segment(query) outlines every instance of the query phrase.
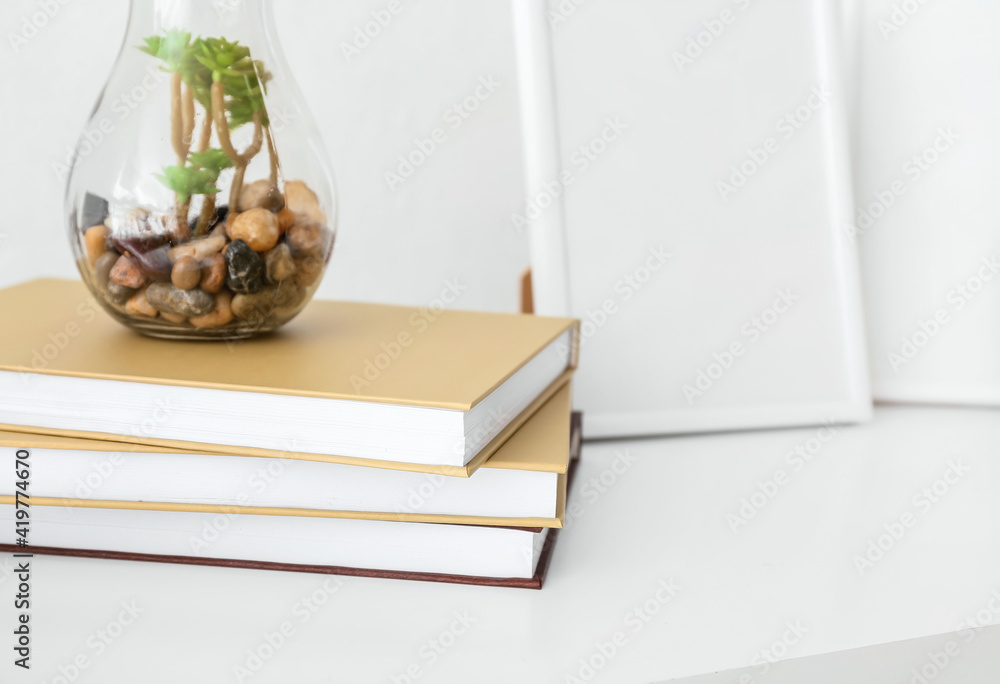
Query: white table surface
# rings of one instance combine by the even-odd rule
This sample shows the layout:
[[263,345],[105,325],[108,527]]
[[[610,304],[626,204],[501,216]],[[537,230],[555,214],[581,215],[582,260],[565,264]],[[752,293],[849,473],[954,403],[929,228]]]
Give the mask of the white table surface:
[[[579,507],[560,539],[546,587],[542,592],[346,578],[339,587],[324,576],[38,557],[34,560],[33,665],[30,675],[14,671],[7,644],[0,667],[0,681],[61,684],[60,667],[67,682],[219,683],[514,682],[588,682],[647,683],[747,667],[767,648],[783,660],[951,632],[969,617],[1000,624],[1000,600],[990,605],[992,592],[1000,590],[1000,412],[987,410],[883,407],[871,425],[843,429],[798,473],[786,460],[786,454],[818,433],[813,429],[588,444],[573,495]],[[731,531],[726,517],[780,468],[789,477],[766,507],[738,533]],[[913,527],[862,577],[853,558],[905,512],[914,512]],[[914,507],[913,497],[942,477],[956,458],[970,470],[927,512]],[[11,633],[15,583],[5,576],[0,583],[0,632]],[[108,644],[98,631],[117,620],[124,601],[142,612]],[[620,631],[618,651],[595,673],[580,672],[580,659],[602,660],[598,644],[612,639]],[[262,646],[266,658],[257,671],[238,678],[234,669]],[[672,579],[680,590],[666,605],[657,605],[658,586]],[[617,453],[626,451],[636,460],[623,474],[611,476]],[[282,630],[292,635],[270,655],[265,636]],[[647,602],[658,611],[647,622],[635,621],[634,608]],[[601,492],[587,482],[602,475],[615,482]],[[302,603],[316,592],[326,603],[311,610]],[[88,665],[71,680],[72,664],[82,655]],[[456,622],[456,612],[474,622],[466,629]],[[451,645],[434,653],[432,639]],[[420,677],[400,678],[413,665]],[[464,634],[442,637],[455,625]]]
[[673,684],[735,684],[766,679],[768,684],[906,684],[927,682],[937,684],[995,684],[1000,666],[1000,627],[995,626],[960,634],[947,634],[780,662],[768,667],[764,665],[674,681]]

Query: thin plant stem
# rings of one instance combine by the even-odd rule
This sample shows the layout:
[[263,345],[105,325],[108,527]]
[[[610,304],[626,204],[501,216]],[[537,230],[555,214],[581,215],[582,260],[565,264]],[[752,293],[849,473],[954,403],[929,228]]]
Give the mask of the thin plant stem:
[[254,114],[254,136],[250,145],[242,154],[237,151],[233,145],[229,131],[229,127],[225,111],[225,93],[223,84],[217,81],[212,84],[212,96],[213,114],[221,148],[233,162],[236,168],[230,194],[230,212],[239,213],[239,199],[247,167],[252,159],[260,152],[264,140],[262,117],[259,112]]
[[[209,194],[204,196],[204,201],[194,233],[195,236],[201,236],[208,232],[209,227],[212,220],[215,216],[216,204],[216,195]],[[210,112],[206,111],[204,119],[202,123],[201,136],[198,148],[200,152],[206,151],[209,147],[211,143],[213,124],[213,117]]]
[[193,142],[193,136],[195,125],[195,106],[193,92],[189,86],[183,86],[182,105],[183,137],[182,143],[183,145],[183,161],[185,163]]
[[243,161],[237,163],[230,191],[229,208],[230,206],[230,215],[234,215],[239,212],[239,199],[242,188],[247,166]]
[[248,163],[261,151],[264,140],[264,130],[262,122],[262,115],[259,113],[254,113],[254,137],[252,143],[243,154],[242,158],[244,162]]
[[265,128],[265,136],[268,150],[270,167],[270,183],[272,190],[276,190],[278,185],[278,158],[272,133],[269,126]]
[[[190,88],[183,84],[180,73],[173,73],[171,80],[171,133],[172,143],[178,159],[178,166],[182,167],[186,165],[191,146],[195,114],[193,93]],[[178,238],[183,238],[188,231],[188,216],[190,209],[190,198],[183,202],[177,196],[177,204]]]
[[202,122],[201,134],[198,149],[199,152],[204,152],[210,147],[213,127],[213,117],[211,112],[206,112],[205,116]]
[[182,79],[180,73],[173,73],[171,80],[171,124],[172,144],[178,159],[178,164],[183,165],[186,160],[186,154],[184,150],[183,132],[184,126],[182,107]]

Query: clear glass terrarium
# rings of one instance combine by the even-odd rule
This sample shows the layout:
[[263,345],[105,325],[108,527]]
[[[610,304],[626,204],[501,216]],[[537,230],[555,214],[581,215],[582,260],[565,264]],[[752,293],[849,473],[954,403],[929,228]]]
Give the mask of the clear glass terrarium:
[[336,226],[336,196],[322,141],[284,59],[275,36],[271,0],[132,0],[128,32],[119,59],[81,138],[67,191],[70,237],[81,275],[106,310],[123,324],[150,336],[180,339],[235,339],[272,331],[290,320],[306,306],[322,279],[332,251]]

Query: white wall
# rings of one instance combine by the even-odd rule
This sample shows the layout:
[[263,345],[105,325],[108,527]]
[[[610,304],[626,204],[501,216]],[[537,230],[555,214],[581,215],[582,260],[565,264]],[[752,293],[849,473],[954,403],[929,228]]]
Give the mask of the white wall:
[[[467,289],[455,307],[508,311],[518,309],[518,278],[528,259],[526,239],[511,226],[510,215],[521,207],[524,182],[510,0],[400,0],[401,12],[349,63],[340,48],[375,11],[386,8],[390,0],[276,0],[277,24],[288,58],[318,122],[337,175],[341,212],[337,250],[319,296],[424,305],[439,295],[448,280],[456,279]],[[127,0],[3,0],[0,8],[0,130],[5,131],[0,168],[0,236],[0,287],[40,276],[78,277],[68,247],[63,207],[64,182],[56,177],[51,164],[62,161],[77,139],[113,65],[123,39],[129,4]],[[415,140],[444,125],[449,138],[416,173],[393,193],[383,175],[396,167],[398,155],[412,151]],[[492,75],[501,86],[457,131],[443,124],[444,112],[473,92],[480,77]],[[15,51],[9,36],[47,3],[60,8],[36,36]]]

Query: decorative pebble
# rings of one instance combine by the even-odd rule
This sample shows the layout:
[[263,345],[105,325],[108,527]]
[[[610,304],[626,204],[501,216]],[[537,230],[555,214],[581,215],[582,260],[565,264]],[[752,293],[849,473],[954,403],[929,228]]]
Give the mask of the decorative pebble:
[[322,258],[325,254],[325,239],[324,230],[320,225],[313,223],[298,223],[287,232],[287,241],[293,256],[297,258],[306,257]]
[[170,281],[173,264],[169,255],[170,249],[168,245],[163,246],[145,253],[133,254],[132,257],[137,263],[143,274],[153,281]]
[[228,225],[228,235],[234,240],[242,240],[250,246],[255,252],[265,252],[273,248],[277,243],[281,235],[277,216],[266,209],[256,208],[239,214]]
[[107,290],[110,301],[117,305],[123,304],[134,294],[135,290],[131,288],[121,285],[113,281],[109,281],[107,285]]
[[224,326],[232,321],[234,316],[231,308],[232,296],[227,292],[221,292],[216,296],[215,307],[212,312],[204,315],[190,318],[189,321],[194,327],[204,329]]
[[277,283],[285,280],[292,276],[295,272],[296,268],[295,262],[292,258],[289,246],[283,242],[267,253],[265,260],[266,264],[266,273],[268,281],[272,283]]
[[301,180],[286,181],[285,188],[285,206],[303,220],[327,225],[327,216],[320,210],[318,198],[315,193]]
[[265,265],[263,259],[244,241],[237,239],[228,246],[225,252],[227,271],[227,284],[234,293],[243,294],[254,294],[260,291],[264,285]]
[[200,286],[204,291],[214,294],[220,292],[226,283],[227,274],[227,270],[225,258],[220,254],[214,254],[202,261],[201,269],[202,275]]
[[323,259],[312,257],[304,257],[306,258],[295,259],[296,269],[295,278],[295,282],[302,287],[309,287],[315,284],[323,274],[325,267]]
[[108,201],[99,196],[88,193],[85,194],[82,210],[82,226],[92,226],[104,223],[109,215],[109,205]]
[[276,212],[284,207],[284,198],[277,188],[271,184],[269,180],[263,179],[244,185],[241,191],[239,205],[239,209],[244,212],[257,208],[262,208],[266,210]]
[[191,290],[198,286],[202,278],[201,266],[198,260],[191,256],[183,256],[174,263],[171,275],[171,281],[173,285],[183,290]]
[[167,283],[157,282],[149,286],[146,291],[146,298],[151,305],[159,311],[191,317],[201,316],[212,311],[215,306],[215,297],[199,289],[189,290],[183,290]]
[[150,318],[156,318],[160,312],[150,304],[147,298],[147,290],[140,290],[133,295],[126,304],[126,311],[130,314]]
[[165,312],[160,312],[161,317],[166,320],[173,323],[177,324],[181,324],[185,323],[189,319],[182,315]]
[[232,301],[232,312],[238,318],[251,321],[262,320],[273,314],[275,310],[293,307],[302,302],[306,292],[289,280],[278,285],[269,287],[255,294],[250,295],[244,294],[236,295]]
[[207,259],[211,255],[219,253],[225,247],[227,240],[223,235],[215,235],[200,239],[172,248],[169,252],[169,255],[172,261],[176,262],[183,257],[188,256],[200,261]]
[[245,320],[249,320],[253,317],[257,317],[263,321],[263,316],[257,311],[257,304],[264,304],[266,300],[259,300],[260,294],[252,295],[238,294],[232,298],[231,309],[235,317]]
[[94,267],[95,278],[98,285],[103,288],[107,287],[110,277],[111,271],[120,256],[114,252],[106,252],[98,258]]
[[111,281],[120,285],[134,290],[142,287],[149,283],[149,278],[141,271],[137,262],[128,256],[122,255],[117,260],[110,273],[110,277]]
[[123,254],[128,253],[133,255],[144,254],[168,245],[170,239],[167,235],[151,230],[147,223],[141,223],[136,226],[132,225],[131,221],[138,221],[138,219],[127,219],[125,228],[119,233],[114,233],[111,238],[111,243],[118,252]]
[[102,223],[90,227],[85,233],[84,240],[89,262],[92,267],[96,265],[97,259],[106,252],[106,245],[109,232],[107,227]]
[[[140,207],[129,209],[120,207],[110,216],[107,203],[95,196],[88,196],[89,213],[80,208],[80,216],[88,216],[87,223],[78,223],[87,266],[81,263],[86,279],[103,295],[104,303],[118,313],[145,320],[160,318],[166,323],[191,326],[196,329],[225,328],[258,324],[270,329],[288,320],[300,310],[323,274],[334,236],[320,207],[318,196],[301,180],[284,183],[280,190],[267,179],[245,183],[232,213],[226,205],[218,207],[206,230],[192,238],[199,219],[179,216],[176,211],[154,211]],[[190,214],[199,214],[197,201]]]
[[282,235],[286,233],[295,223],[297,219],[296,214],[286,207],[280,211],[277,215],[279,222],[279,229]]
[[216,225],[209,233],[210,237],[220,237],[226,242],[228,242],[227,228],[228,224],[228,219]]

